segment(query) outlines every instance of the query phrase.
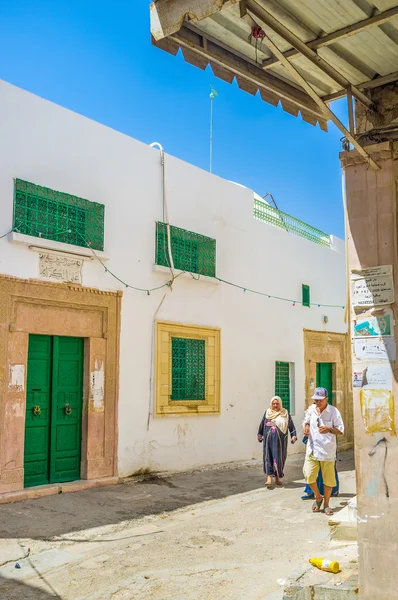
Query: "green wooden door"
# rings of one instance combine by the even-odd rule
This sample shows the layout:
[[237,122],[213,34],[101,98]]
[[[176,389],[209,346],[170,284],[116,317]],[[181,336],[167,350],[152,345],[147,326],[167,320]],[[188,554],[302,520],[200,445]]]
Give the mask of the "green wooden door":
[[316,368],[316,387],[325,387],[328,391],[329,403],[334,404],[333,389],[333,363],[317,363]]
[[25,449],[24,470],[24,483],[25,487],[49,483],[49,457],[51,410],[51,390],[52,336],[30,335],[29,340],[27,381],[26,404]]
[[62,482],[80,479],[81,435],[82,402],[83,348],[83,338],[54,337],[53,348],[52,410],[51,415],[50,482]]
[[83,375],[83,339],[76,338],[30,335],[29,340],[27,386],[27,399],[25,441],[25,487],[49,483],[69,481],[80,478],[81,439]]

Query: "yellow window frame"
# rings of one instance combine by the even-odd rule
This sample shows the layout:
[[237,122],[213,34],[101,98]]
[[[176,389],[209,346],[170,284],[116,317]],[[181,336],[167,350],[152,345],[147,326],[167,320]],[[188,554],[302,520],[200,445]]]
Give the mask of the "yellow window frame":
[[[155,405],[154,416],[158,417],[170,415],[187,415],[220,414],[220,333],[220,329],[203,326],[186,325],[159,320],[156,324],[156,356]],[[172,366],[171,343],[173,337],[204,340],[206,344],[205,363],[206,374],[205,387],[205,400],[171,400],[172,388]]]

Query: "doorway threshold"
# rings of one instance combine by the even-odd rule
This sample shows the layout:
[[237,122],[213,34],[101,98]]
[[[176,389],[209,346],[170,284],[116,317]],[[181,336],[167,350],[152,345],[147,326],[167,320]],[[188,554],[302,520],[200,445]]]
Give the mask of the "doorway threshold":
[[113,476],[88,480],[79,480],[62,483],[57,483],[25,488],[18,491],[2,493],[0,495],[0,504],[10,503],[56,495],[81,491],[97,487],[102,487],[111,485],[115,485],[121,482],[121,478],[117,476]]

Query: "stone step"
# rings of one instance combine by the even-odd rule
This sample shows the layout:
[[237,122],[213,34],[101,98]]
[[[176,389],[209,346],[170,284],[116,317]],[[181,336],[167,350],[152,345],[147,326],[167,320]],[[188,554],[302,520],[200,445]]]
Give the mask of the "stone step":
[[339,541],[357,541],[357,511],[356,496],[340,511],[332,516],[328,521],[330,528],[330,536],[332,540]]

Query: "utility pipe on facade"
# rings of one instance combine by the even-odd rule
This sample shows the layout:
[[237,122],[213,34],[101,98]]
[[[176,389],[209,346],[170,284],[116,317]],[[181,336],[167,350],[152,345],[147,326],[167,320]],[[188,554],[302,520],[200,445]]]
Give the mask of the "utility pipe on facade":
[[[169,262],[172,278],[170,288],[174,280],[174,265],[171,248],[171,236],[167,200],[165,180],[165,157],[164,150],[161,144],[157,142],[150,143],[151,148],[157,147],[159,149],[161,157],[162,175],[162,192],[163,214],[163,221],[166,222],[167,234],[167,245]],[[151,413],[154,403],[154,391],[155,369],[155,359],[154,361],[155,343],[156,318],[166,298],[167,293],[165,293],[156,310],[153,317],[152,324],[151,349],[150,368],[149,395],[149,399],[147,423],[147,431],[149,430]]]
[[348,249],[348,232],[349,228],[348,223],[347,200],[346,193],[346,175],[344,167],[342,170],[342,192],[344,215],[345,243],[346,275],[346,298],[344,316],[344,321],[349,323],[350,305],[350,274],[349,270]]
[[149,145],[153,148],[157,146],[160,151],[162,171],[162,188],[163,210],[163,218],[166,222],[167,234],[167,242],[168,250],[169,264],[173,281],[174,279],[174,264],[172,255],[171,244],[171,236],[169,219],[168,210],[166,190],[165,179],[165,155],[164,150],[161,144],[157,142],[154,142]]

